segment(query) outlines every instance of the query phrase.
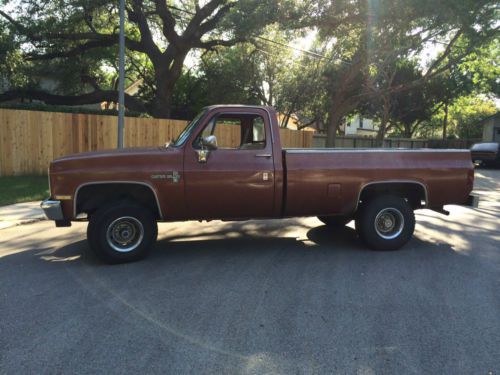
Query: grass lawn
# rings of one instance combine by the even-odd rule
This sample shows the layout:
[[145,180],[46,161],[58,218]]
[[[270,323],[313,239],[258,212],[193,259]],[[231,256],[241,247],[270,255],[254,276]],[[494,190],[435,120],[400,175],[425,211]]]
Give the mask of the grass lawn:
[[40,201],[48,197],[49,195],[48,181],[47,176],[16,176],[14,177],[0,177],[0,206],[29,201]]

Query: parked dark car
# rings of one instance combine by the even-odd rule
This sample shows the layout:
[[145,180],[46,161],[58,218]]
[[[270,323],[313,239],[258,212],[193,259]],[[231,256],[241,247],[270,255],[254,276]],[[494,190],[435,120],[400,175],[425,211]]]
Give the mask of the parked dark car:
[[471,153],[472,161],[476,164],[484,166],[500,166],[500,143],[480,143],[474,144],[471,148]]

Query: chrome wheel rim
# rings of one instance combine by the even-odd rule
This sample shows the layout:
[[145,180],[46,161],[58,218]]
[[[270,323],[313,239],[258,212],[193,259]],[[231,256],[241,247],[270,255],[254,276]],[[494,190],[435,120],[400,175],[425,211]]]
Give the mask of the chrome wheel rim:
[[106,236],[108,245],[116,251],[124,253],[132,251],[140,245],[144,236],[144,229],[142,224],[137,218],[125,216],[127,217],[121,217],[113,221],[108,227]]
[[381,237],[388,240],[393,239],[399,236],[403,230],[404,226],[404,216],[398,209],[394,208],[385,208],[378,213],[375,219],[374,227],[377,234]]

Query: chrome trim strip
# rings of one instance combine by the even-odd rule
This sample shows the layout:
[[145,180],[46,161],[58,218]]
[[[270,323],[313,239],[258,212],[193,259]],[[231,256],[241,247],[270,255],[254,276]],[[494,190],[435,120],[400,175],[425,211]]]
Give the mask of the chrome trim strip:
[[[262,109],[268,114],[269,124],[269,128],[271,136],[271,141],[273,146],[275,144],[274,139],[273,125],[271,115],[268,109],[264,107],[260,109]],[[277,124],[278,126],[278,132],[279,130],[279,124]]]
[[73,211],[73,217],[76,218],[76,208],[78,193],[81,188],[87,186],[91,185],[110,184],[136,184],[145,186],[151,189],[154,194],[160,216],[160,220],[163,220],[163,216],[161,208],[156,191],[153,186],[149,184],[144,182],[132,181],[125,181],[103,181],[84,183],[78,186],[75,192],[73,206],[74,204]]
[[51,198],[52,196],[51,181],[50,182],[51,178],[50,169],[50,163],[49,166],[47,169],[47,176],[48,180],[49,194]]
[[428,203],[428,191],[426,186],[424,183],[414,180],[387,180],[385,181],[380,181],[370,182],[361,186],[357,199],[355,209],[354,211],[357,211],[359,205],[360,199],[360,197],[362,193],[365,188],[371,185],[380,184],[395,184],[400,183],[415,184],[419,185],[424,189],[425,201],[425,206],[423,207],[427,207]]
[[470,150],[460,149],[432,149],[424,148],[418,149],[396,148],[337,148],[339,149],[331,148],[326,148],[322,149],[314,148],[301,149],[293,148],[284,148],[283,150],[288,153],[296,154],[303,153],[341,153],[345,152],[349,153],[360,152],[412,152],[429,152],[444,153],[451,152],[470,153]]

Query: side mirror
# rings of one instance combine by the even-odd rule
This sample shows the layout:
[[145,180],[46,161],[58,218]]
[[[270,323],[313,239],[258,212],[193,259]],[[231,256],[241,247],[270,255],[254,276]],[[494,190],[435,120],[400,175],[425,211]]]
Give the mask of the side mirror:
[[201,138],[200,145],[203,147],[205,147],[209,150],[216,150],[217,148],[217,139],[215,135],[210,135],[204,138]]

